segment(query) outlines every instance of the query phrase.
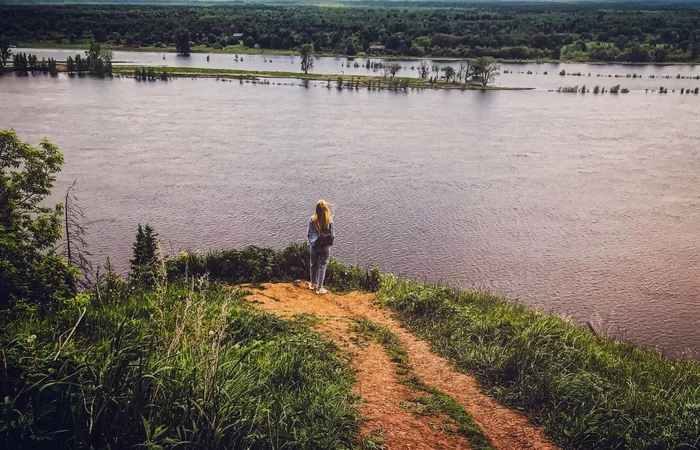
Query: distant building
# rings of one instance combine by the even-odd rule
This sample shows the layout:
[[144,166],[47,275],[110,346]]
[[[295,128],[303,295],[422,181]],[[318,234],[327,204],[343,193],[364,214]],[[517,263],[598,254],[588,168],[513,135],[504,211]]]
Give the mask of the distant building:
[[243,33],[233,33],[231,36],[232,38],[237,39],[241,39],[243,37]]
[[369,53],[374,54],[382,53],[386,50],[386,46],[385,45],[377,44],[371,44],[369,48]]

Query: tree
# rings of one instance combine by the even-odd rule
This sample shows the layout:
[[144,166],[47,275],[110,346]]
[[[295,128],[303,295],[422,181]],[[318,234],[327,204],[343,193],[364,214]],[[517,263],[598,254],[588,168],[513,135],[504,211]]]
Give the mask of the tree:
[[455,71],[453,67],[449,66],[446,66],[441,69],[444,73],[443,78],[445,79],[446,83],[449,83],[455,76]]
[[396,62],[392,62],[389,67],[389,71],[391,74],[392,78],[400,71],[402,67],[400,63]]
[[84,217],[83,211],[74,192],[75,182],[66,191],[64,207],[64,232],[65,238],[62,252],[68,265],[79,268],[82,273],[81,286],[88,289],[90,285],[88,281],[92,273],[92,264],[88,258],[92,255],[88,250],[88,245],[85,239],[86,230],[82,224]]
[[40,303],[48,304],[72,296],[75,292],[79,270],[70,268],[56,253],[55,244],[61,237],[62,204],[47,206],[46,199],[50,194],[55,178],[63,163],[63,156],[57,147],[44,138],[38,148],[20,140],[14,130],[0,131],[0,256],[0,308],[11,306],[19,302]]
[[418,67],[418,70],[420,77],[425,80],[430,72],[430,68],[429,65],[427,61],[421,61],[421,62]]
[[249,48],[254,48],[256,43],[255,44],[255,40],[250,36],[248,36],[244,39],[243,44],[243,45]]
[[179,54],[183,56],[189,56],[191,48],[190,47],[190,42],[191,38],[189,30],[184,28],[178,28],[175,32],[172,38],[175,43],[176,48]]
[[493,82],[496,77],[500,75],[500,63],[499,65],[493,57],[481,57],[476,60],[473,65],[473,74],[484,87]]
[[9,42],[3,38],[0,38],[0,61],[1,65],[5,65],[12,55],[12,50],[10,49]]
[[345,54],[350,56],[354,56],[358,53],[357,52],[355,45],[352,42],[348,42],[345,49]]
[[311,44],[305,44],[300,47],[301,65],[301,70],[303,70],[305,74],[308,73],[309,68],[313,66],[313,48]]
[[158,247],[159,243],[157,235],[152,227],[148,224],[144,227],[139,224],[135,241],[133,245],[133,259],[130,261],[131,267],[130,277],[138,283],[149,285],[155,281],[157,273],[158,253]]

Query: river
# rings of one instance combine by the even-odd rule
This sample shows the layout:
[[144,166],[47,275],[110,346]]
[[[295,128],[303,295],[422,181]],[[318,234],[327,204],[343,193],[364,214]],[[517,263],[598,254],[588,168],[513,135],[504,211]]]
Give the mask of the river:
[[108,255],[121,271],[127,268],[137,223],[153,224],[168,251],[238,248],[251,244],[279,247],[305,239],[306,226],[316,200],[323,197],[333,204],[338,241],[332,253],[346,263],[372,264],[399,275],[461,287],[488,288],[536,308],[570,317],[579,323],[590,321],[596,328],[674,353],[688,347],[700,351],[700,152],[700,96],[675,94],[579,95],[536,91],[413,91],[403,92],[325,89],[315,82],[307,89],[278,80],[269,85],[188,78],[165,82],[137,82],[132,80],[59,76],[0,77],[0,128],[15,128],[22,138],[36,144],[45,135],[65,153],[66,162],[55,187],[55,202],[75,179],[94,260],[103,261]]
[[[554,90],[566,86],[584,86],[591,89],[596,85],[608,88],[618,84],[630,90],[657,90],[662,86],[671,90],[700,88],[700,65],[641,65],[554,63],[505,63],[494,85],[508,87],[528,87],[541,90]],[[161,67],[187,67],[257,71],[301,72],[299,57],[270,55],[246,55],[194,53],[187,57],[171,53],[115,51],[113,55],[115,64]],[[348,76],[357,75],[383,76],[383,69],[369,69],[365,67],[366,58],[316,57],[310,73]],[[21,48],[14,51],[36,54],[40,58],[52,58],[62,61],[83,51],[70,50]],[[418,78],[419,60],[397,60],[403,67],[396,76]],[[458,70],[459,61],[427,60],[430,67],[436,65],[440,68],[449,65]],[[382,62],[385,66],[395,61],[378,58],[370,58],[375,62]],[[444,73],[431,71],[430,77],[439,77]],[[568,75],[559,75],[563,69]]]

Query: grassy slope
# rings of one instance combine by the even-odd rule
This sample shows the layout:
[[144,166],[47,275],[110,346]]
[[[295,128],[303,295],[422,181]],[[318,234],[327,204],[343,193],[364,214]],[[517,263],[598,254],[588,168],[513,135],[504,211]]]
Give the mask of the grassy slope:
[[700,365],[689,359],[671,360],[656,351],[598,336],[584,328],[573,326],[554,316],[535,312],[492,295],[410,282],[387,275],[378,294],[380,301],[397,312],[400,319],[410,329],[429,342],[435,351],[451,359],[459,369],[474,374],[488,392],[505,404],[524,409],[564,448],[591,449],[631,448],[640,449],[700,448]]
[[[13,321],[3,320],[0,342],[7,368],[0,376],[0,398],[5,399],[0,410],[0,447],[5,449],[82,447],[103,448],[173,448],[291,448],[295,449],[350,448],[355,444],[359,421],[349,390],[355,376],[334,345],[309,330],[303,317],[289,322],[247,307],[240,293],[192,280],[149,290],[117,282],[90,296],[84,295],[59,306],[53,314],[16,313]],[[83,311],[87,311],[71,337],[66,338]]]

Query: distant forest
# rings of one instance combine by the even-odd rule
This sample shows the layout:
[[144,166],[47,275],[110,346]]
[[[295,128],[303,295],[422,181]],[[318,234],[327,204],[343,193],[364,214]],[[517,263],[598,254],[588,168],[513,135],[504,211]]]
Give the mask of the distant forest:
[[140,5],[86,4],[76,5],[0,4],[0,39],[14,43],[84,43],[92,41],[126,47],[169,47],[174,45],[174,30],[187,29],[192,44],[221,49],[233,45],[279,50],[294,50],[307,43],[313,44],[316,53],[332,53],[352,56],[372,49],[387,55],[471,58],[485,56],[514,60],[550,59],[558,60],[644,62],[678,62],[697,61],[700,53],[700,5],[684,4],[679,5],[612,3],[565,4],[554,3],[483,3],[452,7],[416,7],[398,6],[356,7],[348,4],[344,7],[281,5]]

